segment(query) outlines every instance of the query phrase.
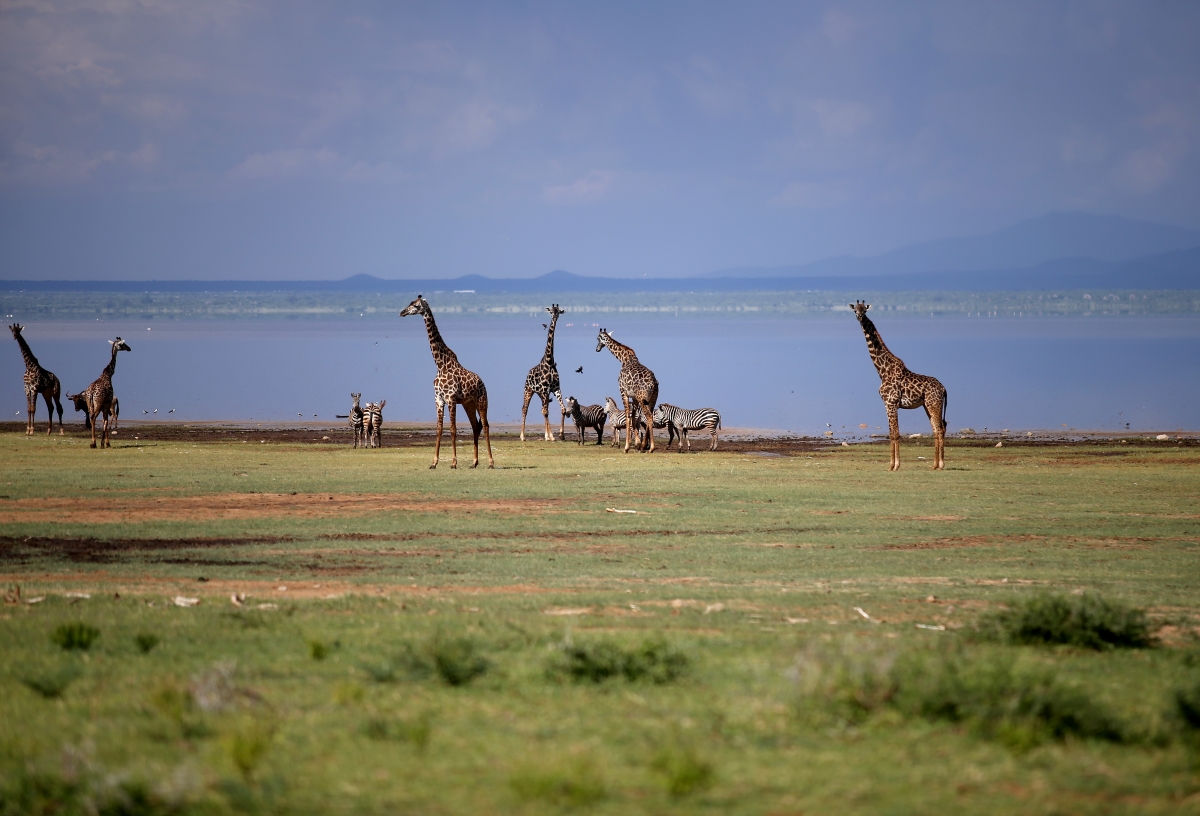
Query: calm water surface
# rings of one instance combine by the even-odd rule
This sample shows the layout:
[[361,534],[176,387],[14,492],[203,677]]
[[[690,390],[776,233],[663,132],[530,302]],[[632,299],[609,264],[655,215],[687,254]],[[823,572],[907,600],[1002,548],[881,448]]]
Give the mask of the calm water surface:
[[[329,420],[348,411],[350,391],[362,391],[364,400],[387,399],[385,421],[432,421],[434,367],[421,321],[397,318],[393,321],[304,323],[257,321],[150,325],[135,322],[29,323],[24,333],[42,364],[57,374],[68,392],[83,390],[108,361],[108,339],[121,334],[134,350],[120,355],[114,383],[126,419],[144,417],[143,410],[183,420]],[[1189,429],[1200,429],[1200,320],[1192,318],[1020,319],[882,318],[879,327],[887,345],[914,371],[938,377],[949,388],[949,428],[1030,429]],[[815,318],[692,318],[607,316],[603,322],[618,340],[632,346],[660,380],[660,399],[687,407],[716,406],[727,425],[815,433],[887,426],[875,374],[858,324],[849,315]],[[463,364],[483,376],[491,398],[491,422],[519,422],[524,378],[544,349],[543,315],[496,317],[443,317],[438,325]],[[565,392],[588,404],[616,396],[619,365],[607,350],[596,354],[596,318],[566,315],[559,324],[556,354]],[[24,418],[23,365],[17,344],[6,334],[0,358],[0,408],[9,419]],[[928,421],[921,410],[900,412],[904,432],[929,432]],[[68,403],[67,420],[83,421]],[[541,421],[535,396],[530,416]]]

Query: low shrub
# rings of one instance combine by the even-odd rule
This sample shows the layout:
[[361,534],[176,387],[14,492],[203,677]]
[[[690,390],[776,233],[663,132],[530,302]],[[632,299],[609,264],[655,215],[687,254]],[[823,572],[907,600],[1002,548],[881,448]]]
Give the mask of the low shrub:
[[428,653],[437,674],[443,681],[452,686],[465,685],[486,673],[491,667],[490,661],[481,654],[475,642],[468,638],[449,638],[435,637],[428,646]]
[[249,783],[271,747],[275,732],[274,724],[263,719],[248,719],[241,722],[226,735],[223,742],[231,760],[245,781]]
[[100,635],[100,630],[82,622],[72,622],[59,625],[50,636],[51,640],[65,650],[77,650],[84,651],[88,650]]
[[593,763],[583,760],[570,766],[559,769],[527,769],[514,773],[510,778],[510,786],[519,798],[526,800],[541,800],[563,807],[580,807],[593,804],[603,799],[607,794],[605,782]]
[[647,680],[657,684],[664,684],[676,680],[686,672],[690,664],[687,655],[662,638],[655,638],[629,648],[609,639],[583,643],[562,643],[547,671],[553,676],[566,677],[575,681],[599,683],[613,678],[623,678],[629,681]]
[[689,747],[677,745],[661,750],[651,763],[651,767],[663,775],[666,789],[669,795],[675,798],[680,798],[710,788],[715,780],[715,770],[712,763],[701,758]]
[[330,648],[328,644],[320,640],[314,639],[308,641],[309,654],[312,659],[316,661],[323,661],[328,655]]
[[813,724],[859,725],[893,701],[898,685],[893,674],[896,654],[869,642],[863,643],[854,638],[832,647],[813,642],[798,659],[793,673],[800,690],[799,708],[802,718]]
[[414,717],[406,719],[393,719],[382,717],[372,717],[365,722],[361,731],[370,739],[381,741],[389,740],[410,744],[421,753],[426,749],[431,739],[433,727],[432,716],[429,712],[424,712]]
[[900,662],[893,673],[897,690],[892,704],[905,714],[967,725],[987,738],[999,739],[1014,748],[1025,749],[1047,741],[1076,737],[1121,742],[1127,738],[1122,724],[1083,690],[1058,680],[1052,669],[1041,667],[1020,667],[1010,659],[999,656],[985,656],[969,659],[962,654],[919,657]]
[[72,664],[57,667],[57,668],[25,676],[20,679],[23,684],[44,698],[49,699],[59,699],[65,691],[82,673],[81,669]]
[[1196,731],[1200,731],[1200,674],[1192,674],[1185,682],[1176,688],[1174,694],[1175,712],[1186,728]]
[[1087,593],[1080,595],[1042,594],[1024,600],[1007,609],[984,617],[980,623],[980,633],[986,639],[1023,645],[1059,644],[1099,650],[1114,648],[1144,648],[1154,645],[1154,638],[1143,610],[1106,600],[1095,594]]
[[135,638],[135,643],[137,647],[142,654],[147,654],[155,648],[160,643],[160,639],[156,635],[148,633],[139,633]]

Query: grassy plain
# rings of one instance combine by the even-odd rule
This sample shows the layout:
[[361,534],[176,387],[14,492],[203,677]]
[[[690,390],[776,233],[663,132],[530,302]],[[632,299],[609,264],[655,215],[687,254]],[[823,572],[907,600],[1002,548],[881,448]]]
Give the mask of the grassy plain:
[[[0,813],[124,807],[110,812],[469,813],[1200,813],[1195,739],[1176,712],[1175,690],[1197,680],[1200,608],[1200,449],[1173,442],[986,447],[952,442],[943,474],[926,469],[929,447],[905,442],[901,472],[886,472],[887,447],[766,443],[711,453],[628,455],[603,447],[496,439],[497,470],[448,469],[429,470],[428,438],[365,453],[345,445],[254,431],[168,439],[126,425],[110,451],[91,451],[83,438],[0,433],[0,575],[11,601],[0,609]],[[882,703],[839,715],[837,684],[912,655],[980,662],[999,659],[1050,673],[1122,722],[1121,740],[1057,739],[1021,743]],[[980,643],[971,635],[979,616],[1046,590],[1091,592],[1146,609],[1161,646],[1109,652]],[[685,662],[679,675],[577,680],[561,669],[572,649],[588,654],[670,653]],[[89,649],[63,649],[51,636],[76,621],[99,630]]]

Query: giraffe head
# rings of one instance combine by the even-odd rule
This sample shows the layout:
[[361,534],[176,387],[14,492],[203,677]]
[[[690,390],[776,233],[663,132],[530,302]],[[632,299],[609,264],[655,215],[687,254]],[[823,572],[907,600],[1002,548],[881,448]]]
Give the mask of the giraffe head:
[[870,304],[867,304],[860,300],[855,303],[848,304],[854,312],[856,317],[860,322],[865,318],[866,312],[870,308]]
[[398,314],[402,317],[405,316],[418,315],[425,316],[431,314],[430,306],[422,295],[418,295],[416,299],[413,301]]
[[560,315],[565,313],[565,310],[561,309],[558,304],[552,304],[552,307],[546,307],[546,311],[550,313],[552,318]]
[[601,328],[597,340],[596,352],[600,352],[612,339],[606,328]]
[[109,341],[113,348],[114,352],[119,351],[131,351],[131,347],[119,336],[113,341]]
[[10,329],[13,335],[14,339],[19,339],[24,326],[14,323],[9,326]]

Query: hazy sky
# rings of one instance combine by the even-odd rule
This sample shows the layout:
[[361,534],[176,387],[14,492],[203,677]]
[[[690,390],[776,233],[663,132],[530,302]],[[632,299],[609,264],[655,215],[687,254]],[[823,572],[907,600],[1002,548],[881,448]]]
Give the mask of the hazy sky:
[[0,0],[0,278],[334,278],[362,272],[386,277],[531,276],[559,268],[590,275],[681,275],[734,266],[794,264],[840,253],[871,254],[928,238],[987,232],[1055,209],[1107,213],[1200,228],[1200,3],[1190,2],[801,3],[458,3],[153,0]]

